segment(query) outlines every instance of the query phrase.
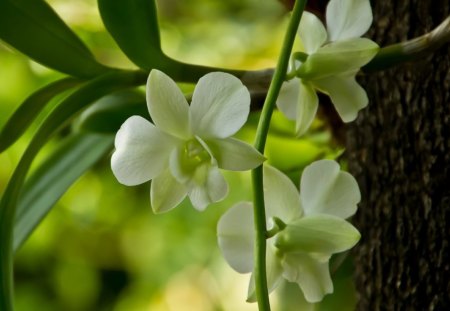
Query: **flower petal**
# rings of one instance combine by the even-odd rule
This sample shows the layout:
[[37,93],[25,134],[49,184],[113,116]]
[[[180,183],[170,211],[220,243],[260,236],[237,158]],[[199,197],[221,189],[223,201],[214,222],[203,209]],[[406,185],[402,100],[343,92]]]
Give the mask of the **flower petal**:
[[224,257],[230,266],[239,273],[247,273],[253,270],[254,231],[253,228],[253,213],[252,204],[249,202],[240,202],[229,209],[219,220],[217,230],[219,247]]
[[177,181],[171,174],[169,169],[167,169],[152,180],[151,185],[151,204],[153,212],[156,214],[167,212],[175,207],[185,198],[187,194],[187,190],[185,186]]
[[[266,254],[266,270],[267,284],[268,292],[270,293],[277,288],[280,283],[282,279],[283,269],[281,264],[281,260],[276,253],[277,251],[273,244],[274,243],[267,243]],[[249,285],[247,297],[247,302],[256,302],[255,281],[253,272],[252,274]]]
[[300,79],[295,78],[288,81],[285,81],[282,85],[279,95],[277,99],[276,104],[278,108],[287,118],[291,120],[295,120],[297,116],[297,105],[299,100],[300,84]]
[[322,261],[318,260],[312,256],[304,253],[291,253],[286,255],[282,263],[284,272],[282,276],[289,281],[298,283],[304,294],[305,298],[308,302],[313,303],[321,301],[325,295],[333,292],[333,285],[330,274],[328,260]]
[[356,38],[343,41],[332,42],[321,47],[314,53],[310,55],[307,59],[300,67],[297,72],[300,78],[309,80],[313,80],[356,71],[370,61],[379,52],[379,46],[374,42],[365,38]]
[[334,216],[324,214],[307,216],[293,221],[288,224],[285,229],[278,233],[275,237],[275,244],[277,248],[284,253],[299,252],[316,253],[329,255],[347,250],[353,247],[360,240],[360,234],[357,229],[344,219]]
[[182,165],[183,163],[183,155],[184,145],[180,145],[175,148],[172,151],[169,158],[169,166],[171,173],[174,177],[179,183],[186,183],[192,177],[193,173],[192,171],[188,170]]
[[306,215],[321,214],[327,214],[336,216],[344,219],[353,215],[356,211],[358,202],[360,201],[361,197],[358,185],[353,176],[346,172],[340,171],[339,164],[331,160],[321,160],[313,163],[305,168],[301,178],[300,194],[301,198],[302,206]]
[[327,38],[327,32],[324,26],[320,20],[313,14],[304,10],[298,31],[298,34],[302,42],[305,49],[306,53],[310,54],[315,52],[321,46],[326,42]]
[[318,97],[315,90],[309,83],[305,83],[301,82],[299,92],[299,101],[297,105],[296,128],[296,132],[297,136],[301,136],[308,130],[314,120],[317,112],[318,106]]
[[159,175],[167,166],[170,153],[176,147],[178,143],[177,139],[158,130],[155,126],[145,119],[139,116],[132,116],[126,120],[117,133],[115,139],[115,150],[111,159],[111,165],[113,173],[120,183],[130,186],[143,183]]
[[273,167],[265,164],[264,169],[264,198],[266,209],[266,218],[275,217],[279,217],[284,223],[289,222],[296,218],[301,217],[302,213],[303,213],[301,207],[299,193],[296,187],[288,177],[280,171]]
[[369,0],[331,0],[328,5],[326,11],[326,15],[327,27],[329,35],[329,39],[332,41],[343,40],[359,37],[366,33],[372,23],[373,19],[372,12]]
[[348,76],[337,76],[314,81],[314,85],[321,91],[329,95],[339,115],[344,122],[350,122],[355,120],[359,111],[368,105],[368,97],[365,91],[358,83],[353,75]]
[[281,112],[289,119],[296,120],[296,132],[297,136],[301,136],[307,131],[314,119],[318,108],[318,98],[314,89],[310,83],[309,83],[296,78],[283,83],[279,96],[276,103]]
[[190,108],[193,132],[197,135],[203,138],[226,138],[236,133],[243,125],[246,121],[249,113],[250,105],[250,96],[249,92],[239,79],[229,74],[221,72],[213,72],[202,77],[199,81],[194,91]]
[[243,171],[255,168],[263,163],[266,158],[255,149],[255,148],[248,144],[239,140],[232,138],[226,138],[224,139],[211,139],[206,141],[206,143],[210,149],[213,156],[216,160],[219,168],[234,171]]
[[147,105],[152,119],[156,126],[163,131],[180,138],[186,138],[190,137],[189,106],[182,92],[173,80],[168,76],[159,70],[153,69],[150,74],[147,83]]
[[192,204],[197,210],[202,211],[210,204],[222,200],[227,195],[228,191],[228,185],[226,181],[216,166],[210,166],[208,170],[206,180],[204,184],[199,184],[194,181],[189,185],[189,190],[188,194]]

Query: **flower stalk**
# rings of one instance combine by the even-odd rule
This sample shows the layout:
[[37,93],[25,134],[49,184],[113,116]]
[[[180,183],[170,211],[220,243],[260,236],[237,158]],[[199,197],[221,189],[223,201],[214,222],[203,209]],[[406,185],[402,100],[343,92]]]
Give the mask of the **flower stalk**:
[[[288,26],[281,51],[262,111],[259,121],[254,146],[259,152],[264,153],[265,146],[271,118],[279,92],[284,81],[288,67],[290,56],[300,20],[306,4],[306,0],[297,0],[293,9],[291,19]],[[268,295],[266,269],[266,221],[263,190],[263,168],[262,165],[252,171],[252,179],[254,198],[254,214],[255,236],[255,262],[254,269],[256,297],[260,311],[270,311],[270,303]]]

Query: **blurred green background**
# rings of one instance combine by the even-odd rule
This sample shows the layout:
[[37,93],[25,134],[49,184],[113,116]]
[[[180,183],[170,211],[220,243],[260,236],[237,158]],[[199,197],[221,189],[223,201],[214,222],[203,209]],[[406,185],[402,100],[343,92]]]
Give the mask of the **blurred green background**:
[[[230,195],[222,202],[212,205],[202,214],[193,209],[187,201],[170,213],[154,216],[150,208],[148,183],[137,187],[126,187],[118,183],[110,171],[108,155],[78,181],[61,199],[16,256],[15,285],[16,310],[63,311],[105,310],[124,311],[159,310],[163,311],[184,310],[257,310],[256,305],[245,303],[249,275],[238,275],[222,260],[216,241],[216,224],[221,214],[234,203],[252,198],[249,173],[225,174],[230,186]],[[288,16],[281,4],[276,1],[245,0],[160,0],[158,4],[163,48],[168,55],[182,61],[230,68],[257,69],[275,66]],[[288,172],[297,185],[302,168],[314,159],[337,156],[342,151],[333,142],[323,122],[316,120],[311,131],[304,139],[298,140],[293,137],[293,124],[276,112],[268,142],[267,155],[271,163]],[[63,76],[33,62],[0,43],[0,127],[24,99],[35,90]],[[51,0],[50,4],[87,44],[101,62],[115,67],[134,68],[117,47],[102,25],[94,0]],[[345,264],[336,274],[335,285],[337,294],[329,295],[316,310],[345,310],[352,310],[355,299],[351,279],[351,265]],[[10,176],[36,127],[57,99],[47,109],[23,138],[7,151],[0,155],[0,193],[4,190]],[[275,310],[313,310],[314,306],[306,305],[297,285],[289,285],[272,296]],[[258,117],[257,113],[252,113],[247,124],[238,134],[239,138],[252,142]],[[42,161],[58,144],[65,133],[63,132],[42,151],[36,163]]]

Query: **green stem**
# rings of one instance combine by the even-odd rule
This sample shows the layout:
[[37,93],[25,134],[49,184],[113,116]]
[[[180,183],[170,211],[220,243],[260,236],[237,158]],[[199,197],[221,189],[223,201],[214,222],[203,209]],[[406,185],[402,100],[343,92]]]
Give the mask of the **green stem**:
[[[294,6],[291,19],[288,26],[278,62],[276,67],[260,117],[254,145],[257,150],[264,154],[265,145],[271,118],[275,104],[283,82],[285,78],[291,52],[296,35],[298,26],[307,0],[297,0]],[[270,303],[268,295],[267,279],[266,272],[266,223],[264,202],[263,189],[263,168],[262,165],[252,171],[252,178],[254,198],[255,246],[255,264],[254,272],[256,297],[260,311],[270,311]]]
[[431,31],[419,37],[402,42],[394,44],[381,48],[378,54],[368,64],[361,68],[363,72],[372,72],[387,69],[401,64],[407,62],[416,61],[426,57],[442,46],[450,41],[450,15],[439,25]]

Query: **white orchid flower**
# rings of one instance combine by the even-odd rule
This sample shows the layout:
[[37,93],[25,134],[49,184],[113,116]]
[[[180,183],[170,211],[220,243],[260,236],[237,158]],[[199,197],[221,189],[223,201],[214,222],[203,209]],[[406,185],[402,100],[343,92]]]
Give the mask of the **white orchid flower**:
[[248,144],[230,137],[238,131],[245,123],[249,114],[250,102],[249,92],[239,79],[229,74],[219,72],[209,73],[200,79],[195,89],[190,107],[181,91],[173,80],[161,71],[152,70],[147,81],[147,105],[154,124],[139,116],[133,116],[126,120],[115,137],[115,151],[112,156],[111,163],[112,171],[120,183],[130,186],[140,184],[151,180],[151,206],[155,213],[165,212],[175,207],[188,195],[193,206],[199,210],[204,210],[208,204],[219,201],[225,197],[228,191],[228,186],[219,169],[240,171],[254,168],[264,162],[264,157]]
[[[301,178],[300,197],[296,188],[289,178],[275,168],[264,166],[264,196],[269,233],[275,231],[267,241],[266,266],[269,293],[275,289],[282,279],[298,283],[308,303],[321,301],[324,295],[334,292],[329,270],[329,260],[332,254],[346,251],[355,245],[360,238],[359,232],[345,219],[355,214],[360,197],[360,191],[355,179],[348,173],[340,171],[340,167],[334,160],[320,160],[306,167]],[[248,273],[253,271],[254,234],[252,204],[248,202],[241,202],[229,209],[221,218],[218,224],[218,242],[225,259],[233,269],[240,273]],[[252,276],[249,288],[248,301],[255,301],[254,282]]]
[[359,38],[370,28],[373,18],[369,0],[331,0],[326,9],[326,16],[327,30],[317,17],[311,13],[304,12],[299,26],[298,33],[307,55],[307,59],[299,62],[299,66],[296,70],[298,77],[284,83],[276,104],[286,117],[296,121],[296,131],[298,136],[304,134],[310,126],[316,114],[318,106],[318,98],[316,91],[327,94],[330,98],[342,120],[347,123],[356,119],[358,111],[367,106],[368,100],[366,92],[355,80],[356,73],[378,53],[379,46],[371,40],[364,38]]

